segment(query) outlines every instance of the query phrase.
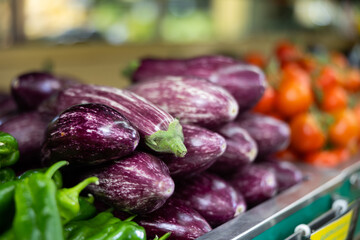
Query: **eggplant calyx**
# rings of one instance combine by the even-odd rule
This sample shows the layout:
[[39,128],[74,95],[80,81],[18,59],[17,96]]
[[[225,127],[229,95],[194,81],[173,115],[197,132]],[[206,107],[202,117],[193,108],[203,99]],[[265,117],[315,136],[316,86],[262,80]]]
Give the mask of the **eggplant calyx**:
[[151,135],[146,137],[145,141],[148,147],[149,147],[155,151],[160,152],[170,153],[174,153],[176,157],[184,157],[187,152],[187,150],[184,144],[184,138],[182,128],[177,118],[174,121],[170,123],[167,131],[160,130]]

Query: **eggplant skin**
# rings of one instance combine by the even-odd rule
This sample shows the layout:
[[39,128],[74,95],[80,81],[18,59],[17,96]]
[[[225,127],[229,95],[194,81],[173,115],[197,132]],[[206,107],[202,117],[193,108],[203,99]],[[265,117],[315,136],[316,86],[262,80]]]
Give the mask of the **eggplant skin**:
[[83,175],[84,178],[94,176],[99,177],[99,185],[92,184],[88,186],[88,190],[96,197],[105,203],[119,210],[137,214],[143,214],[152,212],[161,207],[165,202],[173,193],[175,185],[169,174],[167,166],[159,159],[149,154],[142,152],[136,152],[130,156],[105,165],[106,166],[100,166],[89,171]]
[[231,93],[238,103],[240,112],[244,112],[252,108],[261,98],[265,90],[266,84],[265,76],[262,70],[258,67],[240,62],[232,58],[219,55],[215,55],[211,56],[204,56],[188,59],[145,59],[141,60],[140,65],[132,77],[135,83],[151,81],[153,77],[168,76],[191,76],[205,79],[222,87],[229,91]]
[[255,159],[258,153],[258,149],[257,145],[255,141],[244,128],[240,127],[238,123],[232,122],[221,127],[215,130],[225,137],[226,141],[226,149],[223,155],[218,158],[215,162],[210,168],[210,171],[223,175],[224,174],[232,174],[240,168],[252,163]]
[[205,170],[211,166],[216,160],[219,157],[224,153],[226,147],[226,143],[224,138],[220,135],[212,131],[196,126],[191,125],[183,124],[184,143],[187,149],[187,154],[183,157],[176,157],[171,154],[160,154],[158,155],[167,165],[170,171],[170,175],[175,178],[192,176]]
[[209,173],[202,173],[191,178],[183,180],[176,184],[176,190],[174,196],[184,202],[188,206],[193,208],[201,214],[208,222],[213,227],[218,226],[228,221],[246,210],[246,205],[243,198],[240,193],[236,192],[232,186],[224,180],[217,176]]
[[17,103],[19,109],[27,111],[32,110],[36,110],[41,103],[52,95],[58,92],[62,87],[62,82],[53,75],[49,73],[43,72],[28,72],[17,77],[12,81],[11,85],[11,89],[12,95]]
[[[16,103],[12,96],[6,94],[0,93],[0,118],[1,118],[16,114],[18,111]],[[1,121],[0,119],[0,126],[3,121],[5,120]]]
[[138,133],[125,117],[112,108],[102,104],[84,104],[73,106],[64,111],[51,122],[47,127],[45,141],[42,148],[42,161],[45,163],[53,163],[64,159],[73,164],[94,165],[121,158],[133,152],[137,146],[140,138]]
[[230,182],[237,191],[243,195],[248,206],[252,207],[274,196],[277,192],[278,187],[275,175],[272,171],[260,166],[255,165],[251,164],[237,172],[236,174],[231,177]]
[[191,77],[183,77],[165,76],[152,79],[154,80],[132,85],[129,90],[143,97],[168,112],[173,116],[179,118],[181,123],[188,124],[193,124],[205,127],[209,127],[218,126],[226,122],[234,120],[238,113],[239,108],[237,102],[226,90],[219,86],[202,79]]
[[290,142],[290,130],[288,125],[284,122],[275,118],[261,114],[249,112],[241,115],[235,122],[241,127],[245,129],[256,142],[258,147],[258,151],[259,155],[265,155],[276,152],[286,149]]
[[20,154],[19,162],[15,165],[24,166],[22,167],[32,166],[37,167],[41,165],[40,154],[41,146],[44,140],[45,132],[49,119],[46,118],[41,114],[35,111],[33,112],[29,112],[21,113],[12,117],[3,123],[0,127],[0,131],[8,133],[15,137],[18,143]]
[[195,239],[212,230],[211,226],[208,223],[197,211],[185,205],[182,201],[175,198],[171,197],[161,208],[154,212],[149,214],[139,216],[134,219],[140,225],[144,227],[146,231],[148,239],[153,239],[157,236],[161,236],[168,232],[172,232],[169,239],[174,240],[190,240]]
[[304,178],[304,177],[300,169],[293,164],[292,163],[279,160],[276,160],[275,158],[270,160],[268,159],[265,161],[259,163],[259,165],[272,170],[275,173],[276,179],[278,186],[278,192],[283,191],[301,182]]
[[157,152],[164,152],[173,153],[177,156],[184,156],[186,153],[186,149],[183,143],[183,137],[182,128],[177,119],[174,119],[170,114],[151,103],[147,100],[130,91],[106,86],[94,85],[78,84],[69,87],[61,91],[54,97],[45,102],[39,107],[39,111],[49,114],[56,115],[73,105],[88,103],[97,103],[106,105],[113,108],[127,118],[140,134],[140,136],[151,149]]

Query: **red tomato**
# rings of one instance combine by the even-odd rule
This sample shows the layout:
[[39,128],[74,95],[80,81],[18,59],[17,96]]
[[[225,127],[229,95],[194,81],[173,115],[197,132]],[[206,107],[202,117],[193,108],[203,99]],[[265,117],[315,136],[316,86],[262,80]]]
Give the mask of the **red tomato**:
[[325,135],[316,119],[312,114],[308,113],[304,113],[299,115],[298,115],[293,118],[290,123],[291,135],[291,147],[295,150],[300,153],[306,153],[316,151],[322,149],[325,143],[326,139]]
[[357,141],[359,134],[359,123],[354,112],[355,111],[353,111],[349,109],[344,110],[333,113],[334,119],[335,119],[334,123],[330,126],[329,131],[329,139],[335,146],[342,147],[346,147],[350,144],[356,141]]
[[275,93],[274,89],[270,86],[268,86],[265,91],[262,97],[253,110],[256,112],[263,113],[265,114],[268,113],[272,112],[274,108],[275,98]]
[[323,89],[323,95],[320,104],[320,108],[323,110],[327,112],[331,112],[345,109],[347,106],[348,101],[348,97],[346,91],[340,86],[332,86],[334,87],[330,87]]
[[285,62],[295,60],[300,57],[300,52],[295,45],[287,41],[282,41],[277,44],[275,52],[277,57],[280,62]]
[[328,65],[327,65],[323,67],[322,67],[319,74],[315,80],[317,87],[323,89],[331,87],[333,87],[339,84],[340,80],[339,72],[333,67]]
[[318,167],[331,168],[337,166],[340,162],[339,156],[335,153],[331,151],[327,151],[323,150],[325,151],[319,151],[308,154],[305,158],[305,162]]
[[276,111],[281,115],[285,117],[291,117],[296,115],[307,111],[313,102],[313,97],[312,92],[310,87],[305,84],[302,84],[297,81],[286,80],[281,83],[276,94],[276,98],[275,103]]
[[360,89],[360,70],[358,69],[352,68],[345,71],[344,76],[343,85],[346,90],[353,92],[359,91]]
[[266,64],[266,59],[264,55],[258,52],[251,52],[249,53],[248,53],[244,56],[244,60],[248,63],[255,65],[261,68],[265,68]]

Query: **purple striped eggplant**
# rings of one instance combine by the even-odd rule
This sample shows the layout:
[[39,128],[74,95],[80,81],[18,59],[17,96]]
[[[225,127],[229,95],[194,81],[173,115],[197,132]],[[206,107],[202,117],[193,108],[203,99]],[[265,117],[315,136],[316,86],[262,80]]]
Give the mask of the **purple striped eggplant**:
[[256,113],[247,113],[242,115],[236,120],[236,124],[245,129],[256,142],[258,146],[259,155],[264,155],[286,149],[290,141],[290,130],[288,125],[284,122],[275,118]]
[[[141,60],[139,66],[134,73],[132,77],[134,82],[142,82],[147,81],[156,76],[165,76],[169,75],[178,76],[195,76],[207,79],[213,72],[215,70],[222,66],[236,63],[235,59],[228,57],[218,55],[216,56],[209,56],[199,57],[191,59],[155,59],[147,58]],[[190,75],[188,72],[189,68],[191,71]]]
[[260,166],[254,165],[251,164],[237,172],[236,174],[231,177],[230,182],[238,192],[239,192],[243,195],[248,206],[252,207],[274,196],[277,192],[277,188],[278,188],[275,175],[272,171]]
[[218,226],[233,218],[246,210],[246,205],[242,196],[228,183],[222,179],[214,175],[207,173],[203,173],[191,178],[185,179],[176,184],[176,189],[174,196],[184,202],[187,206],[191,207],[200,213],[208,222],[213,227]]
[[96,197],[116,209],[133,213],[142,214],[148,213],[154,211],[162,206],[165,202],[173,193],[175,185],[169,174],[167,166],[159,159],[149,154],[141,152],[137,152],[132,155],[123,159],[87,171],[83,177],[95,176],[99,178],[99,185],[92,184],[88,186],[89,191]]
[[44,138],[46,127],[49,121],[50,120],[45,118],[37,112],[25,112],[27,113],[22,113],[11,118],[0,126],[0,131],[8,133],[15,137],[17,139],[20,153],[20,157],[17,165],[29,165],[40,166],[40,155],[41,145],[44,140]]
[[259,165],[272,170],[275,174],[278,187],[278,190],[281,191],[285,190],[289,188],[294,185],[295,185],[303,180],[303,175],[300,169],[297,168],[296,165],[292,164],[293,163],[277,160],[275,159],[277,158],[270,158],[272,159],[267,158],[266,161],[263,161],[258,164]]
[[212,230],[212,229],[206,220],[195,210],[187,206],[179,200],[174,198],[170,198],[161,208],[156,211],[149,214],[137,216],[135,220],[137,223],[145,228],[148,239],[153,239],[157,236],[161,236],[168,232],[171,232],[170,239],[173,240],[190,240],[195,239]]
[[223,175],[224,174],[230,174],[234,172],[239,168],[243,167],[249,164],[254,161],[257,155],[258,151],[257,145],[256,143],[247,132],[246,130],[240,127],[237,123],[231,122],[221,127],[217,130],[221,135],[225,137],[227,147],[223,155],[217,159],[215,163],[211,166],[210,171]]
[[169,75],[176,76],[193,76],[203,78],[223,87],[231,93],[237,101],[241,112],[242,112],[251,108],[260,100],[265,90],[265,76],[261,69],[255,66],[239,62],[231,58],[222,56],[205,56],[192,59],[177,60],[171,59],[145,59],[141,61],[140,65],[133,75],[134,82],[140,82],[151,81],[153,77],[165,76]]
[[172,155],[168,154],[162,154],[158,156],[167,164],[170,171],[170,175],[173,177],[177,177],[188,176],[196,174],[203,171],[211,166],[215,162],[217,158],[223,154],[226,147],[226,143],[224,138],[218,134],[209,130],[197,126],[187,125],[183,124],[184,142],[187,149],[187,154],[183,157],[176,157]]
[[133,152],[137,146],[140,138],[138,132],[131,125],[127,119],[118,112],[112,108],[102,104],[93,104],[89,104],[75,105],[67,109],[54,119],[47,127],[45,139],[42,149],[42,161],[47,164],[66,159],[71,164],[75,164],[93,165],[121,158]]
[[18,112],[18,111],[16,103],[11,95],[4,94],[0,93],[0,125],[2,124],[9,119],[19,113]]
[[19,108],[19,109],[27,111],[30,110],[36,110],[39,105],[45,100],[51,96],[59,91],[62,87],[62,82],[55,76],[49,73],[43,72],[30,72],[21,75],[17,77],[12,81],[11,86],[11,91],[14,98]]
[[155,151],[173,153],[177,156],[184,156],[186,153],[186,148],[183,143],[183,138],[182,127],[177,119],[175,119],[168,113],[141,97],[131,91],[119,89],[112,87],[93,85],[83,85],[79,84],[68,88],[60,92],[56,97],[44,103],[40,108],[40,112],[52,113],[58,114],[67,108],[74,105],[85,103],[100,103],[112,107],[124,116],[138,131],[140,135],[145,141],[146,145]]
[[226,122],[232,121],[238,115],[238,105],[235,99],[224,89],[205,80],[192,77],[178,77],[166,76],[164,77],[160,77],[151,81],[135,84],[130,87],[131,91],[145,98],[156,105],[162,108],[174,116],[180,119],[180,122],[186,124],[192,124],[209,127],[218,126]]

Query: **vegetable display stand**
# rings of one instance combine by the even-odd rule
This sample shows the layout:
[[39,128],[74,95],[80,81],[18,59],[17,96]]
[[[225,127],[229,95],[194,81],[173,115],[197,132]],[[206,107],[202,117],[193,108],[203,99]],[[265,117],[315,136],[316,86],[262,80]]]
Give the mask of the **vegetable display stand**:
[[[334,169],[324,169],[316,168],[310,165],[302,164],[297,165],[301,168],[306,178],[304,181],[279,194],[275,197],[249,210],[243,214],[224,224],[216,228],[210,232],[197,239],[200,240],[229,240],[227,239],[240,240],[251,239],[258,240],[263,239],[272,240],[285,239],[294,234],[294,230],[298,225],[310,223],[327,213],[332,209],[333,202],[337,199],[343,199],[348,203],[352,203],[360,199],[360,156],[358,155]],[[354,227],[354,236],[360,236],[360,221],[353,223]],[[354,212],[358,215],[357,211]]]

